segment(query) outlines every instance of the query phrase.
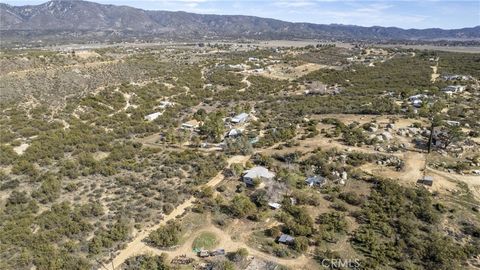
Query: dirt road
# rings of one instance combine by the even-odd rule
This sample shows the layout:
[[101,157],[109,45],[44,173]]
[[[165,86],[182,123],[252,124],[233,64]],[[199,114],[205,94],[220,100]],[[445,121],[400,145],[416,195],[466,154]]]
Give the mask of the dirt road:
[[368,173],[388,178],[400,180],[402,184],[406,184],[410,186],[415,185],[418,179],[422,178],[425,164],[425,153],[411,152],[409,151],[404,153],[400,154],[400,156],[405,162],[405,168],[401,171],[397,171],[391,168],[375,164],[376,163],[368,163],[361,166],[360,165],[360,169]]
[[438,69],[438,60],[436,60],[436,64],[435,66],[431,66],[431,67],[433,71],[432,70],[431,81],[432,83],[436,81],[436,80],[439,76],[438,71],[437,73]]
[[[130,257],[144,253],[153,249],[148,247],[143,241],[150,233],[166,223],[167,222],[174,219],[178,216],[183,214],[187,208],[191,207],[194,201],[194,197],[192,196],[184,202],[176,207],[170,214],[166,215],[162,221],[157,224],[139,232],[127,245],[113,260],[113,262],[106,264],[112,270],[112,264],[114,269],[118,269],[121,264]],[[228,165],[235,163],[244,163],[250,159],[250,156],[233,156],[227,160]],[[206,185],[213,187],[219,184],[224,178],[223,172],[220,172],[210,180]]]
[[240,248],[248,249],[249,255],[266,260],[275,262],[292,268],[293,269],[313,269],[311,268],[304,268],[312,265],[312,261],[303,255],[294,259],[284,259],[267,254],[247,246],[244,241],[236,241],[232,239],[230,235],[223,230],[218,228],[211,224],[207,226],[191,235],[184,244],[172,251],[166,251],[147,246],[143,251],[146,252],[157,255],[164,253],[168,254],[170,259],[181,255],[187,255],[187,257],[191,257],[195,256],[192,251],[192,245],[195,238],[203,232],[210,232],[216,235],[218,240],[217,247],[222,248],[228,251],[234,251]]
[[480,201],[480,176],[470,175],[462,175],[454,173],[451,173],[434,169],[427,166],[427,170],[429,174],[433,175],[436,183],[434,184],[450,183],[450,185],[446,187],[452,190],[459,189],[454,182],[459,182],[467,184],[469,189],[476,200]]

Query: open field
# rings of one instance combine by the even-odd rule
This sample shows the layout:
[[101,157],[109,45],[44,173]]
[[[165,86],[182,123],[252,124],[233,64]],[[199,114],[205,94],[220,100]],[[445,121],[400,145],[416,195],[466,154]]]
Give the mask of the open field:
[[378,45],[379,47],[392,48],[397,47],[406,49],[423,50],[433,50],[449,52],[471,53],[480,53],[480,47],[476,46],[469,47],[463,46],[446,46],[424,45],[385,45],[381,44],[383,45]]

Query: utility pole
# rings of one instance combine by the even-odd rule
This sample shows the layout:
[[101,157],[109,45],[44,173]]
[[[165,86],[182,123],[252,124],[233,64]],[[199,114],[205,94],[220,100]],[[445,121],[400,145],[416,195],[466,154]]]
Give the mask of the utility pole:
[[423,172],[423,178],[425,178],[429,154],[431,153],[432,147],[433,139],[435,124],[435,118],[433,115],[430,119],[431,123],[430,130],[429,138],[428,142],[427,151],[425,158],[425,162]]
[[113,252],[110,252],[111,263],[112,265],[112,270],[115,270],[113,258]]
[[99,263],[104,269],[109,270],[100,260],[96,259],[97,263]]
[[433,141],[434,125],[433,119],[432,117],[431,124],[429,137],[428,144],[428,153],[426,154],[430,154],[431,150],[432,141]]

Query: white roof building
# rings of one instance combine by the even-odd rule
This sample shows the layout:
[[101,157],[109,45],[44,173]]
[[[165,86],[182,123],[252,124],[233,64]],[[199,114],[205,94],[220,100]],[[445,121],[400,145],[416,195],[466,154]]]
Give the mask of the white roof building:
[[232,118],[231,121],[233,123],[240,123],[244,122],[248,119],[249,115],[246,113],[243,113],[239,114]]
[[446,123],[447,124],[450,126],[460,126],[461,123],[457,121],[447,120]]
[[316,175],[314,176],[308,177],[305,181],[306,184],[311,187],[314,186],[322,186],[326,184],[327,183],[327,179],[321,176]]
[[416,100],[420,100],[424,98],[427,98],[428,96],[424,94],[419,94],[411,96],[407,99],[412,102]]
[[161,101],[159,106],[157,107],[162,108],[170,107],[174,105],[174,103],[169,101]]
[[276,174],[270,171],[266,168],[261,166],[257,166],[247,170],[246,170],[242,178],[244,182],[248,185],[253,185],[255,179],[262,179],[269,180],[274,178]]
[[238,129],[232,129],[228,132],[227,136],[230,137],[234,137],[238,136],[242,134],[242,131]]
[[268,205],[273,209],[277,209],[281,208],[281,204],[273,202],[269,202]]
[[418,99],[413,101],[412,100],[412,104],[413,106],[418,108],[422,106],[423,102],[422,100]]
[[144,119],[148,121],[152,121],[158,118],[162,113],[163,112],[156,112],[145,116]]
[[191,120],[186,122],[181,125],[182,128],[185,129],[195,129],[199,127],[200,123],[197,120],[193,119],[195,120]]
[[447,92],[459,93],[464,91],[466,88],[466,86],[458,85],[450,85],[442,89],[442,91]]

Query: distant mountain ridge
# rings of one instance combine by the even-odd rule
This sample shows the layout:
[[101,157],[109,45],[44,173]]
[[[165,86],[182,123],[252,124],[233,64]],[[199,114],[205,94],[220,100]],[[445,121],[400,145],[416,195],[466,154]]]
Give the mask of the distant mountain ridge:
[[1,37],[7,39],[12,38],[35,39],[48,37],[65,38],[79,38],[92,39],[132,37],[204,38],[241,38],[264,39],[309,39],[307,38],[346,40],[419,40],[452,39],[475,40],[480,39],[480,26],[450,30],[445,30],[436,28],[428,29],[404,29],[393,27],[365,27],[349,25],[298,23],[293,23],[272,19],[239,15],[211,15],[180,12],[144,10],[126,6],[105,5],[92,2],[82,1],[54,0],[39,5],[21,6],[11,6],[0,2],[0,29]]

